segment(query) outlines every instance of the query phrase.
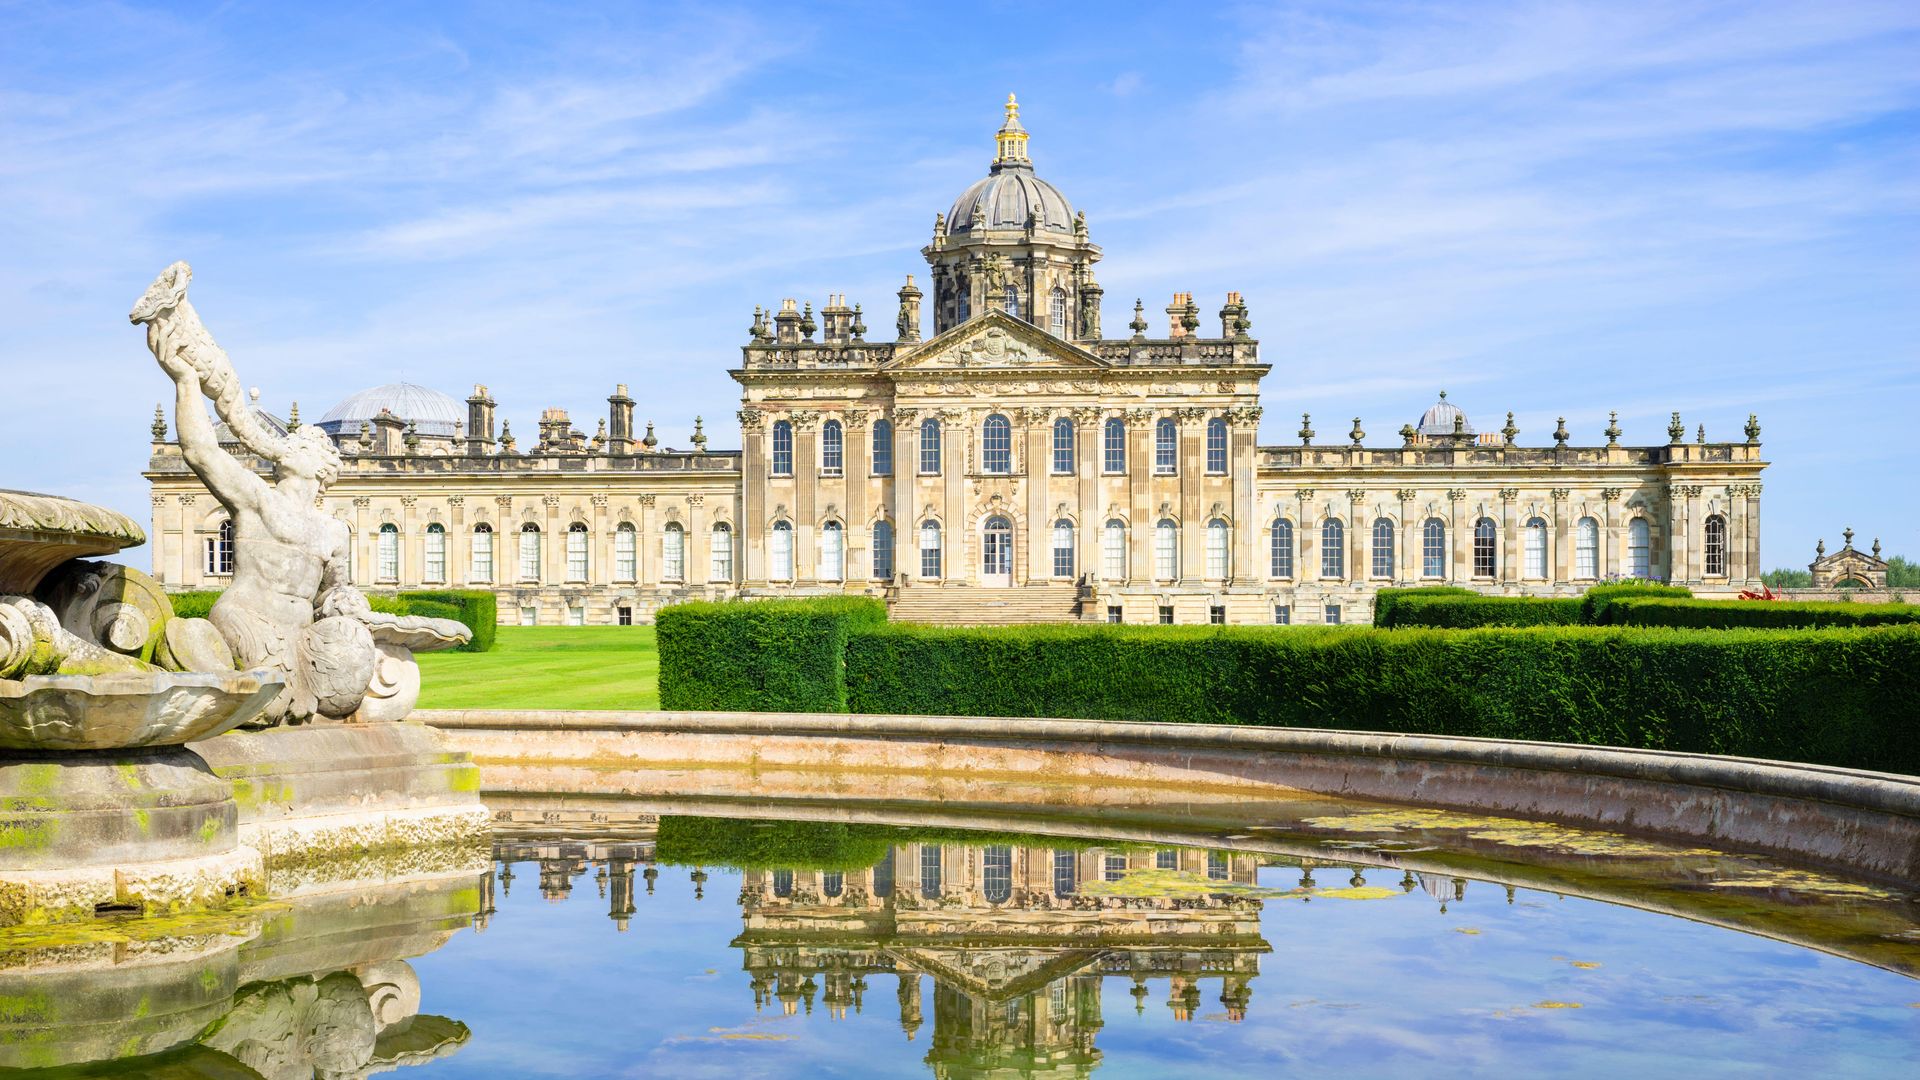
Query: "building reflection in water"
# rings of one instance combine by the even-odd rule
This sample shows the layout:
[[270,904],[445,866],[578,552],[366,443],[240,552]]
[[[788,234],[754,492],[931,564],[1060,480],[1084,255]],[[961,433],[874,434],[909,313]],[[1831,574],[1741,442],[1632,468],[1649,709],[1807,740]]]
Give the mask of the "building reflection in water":
[[[1217,1000],[1215,1017],[1238,1023],[1248,1015],[1261,955],[1271,949],[1260,934],[1261,899],[1226,891],[1207,893],[1204,880],[1252,887],[1265,857],[1191,849],[1125,850],[928,842],[897,844],[874,866],[850,870],[768,869],[744,871],[738,900],[744,926],[736,940],[757,1009],[838,1018],[870,1009],[869,981],[878,975],[895,978],[898,1022],[909,1040],[931,1021],[926,1062],[936,1077],[1089,1076],[1102,1057],[1094,1042],[1103,1024],[1102,987],[1109,976],[1128,980],[1130,1004],[1141,1013],[1158,1003],[1179,1021],[1193,1021]],[[625,931],[636,910],[636,888],[651,895],[658,875],[651,841],[532,840],[500,844],[500,888],[512,888],[515,862],[536,863],[542,895],[557,902],[583,890],[589,875],[616,928]],[[1188,887],[1153,889],[1103,886],[1139,870],[1177,871]]]

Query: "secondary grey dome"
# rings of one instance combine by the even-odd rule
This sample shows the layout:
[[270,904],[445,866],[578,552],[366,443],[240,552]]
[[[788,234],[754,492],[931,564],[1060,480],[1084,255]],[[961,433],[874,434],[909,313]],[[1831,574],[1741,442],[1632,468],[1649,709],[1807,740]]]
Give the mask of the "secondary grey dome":
[[1417,427],[1417,432],[1422,435],[1450,435],[1456,432],[1456,418],[1461,422],[1461,433],[1474,434],[1475,430],[1461,409],[1447,401],[1446,391],[1441,391],[1437,402],[1424,413]]
[[357,435],[363,423],[369,423],[383,410],[389,411],[402,420],[414,423],[418,435],[425,437],[453,437],[457,426],[465,421],[465,403],[438,391],[410,383],[392,383],[356,392],[334,406],[322,417],[317,426],[330,436]]

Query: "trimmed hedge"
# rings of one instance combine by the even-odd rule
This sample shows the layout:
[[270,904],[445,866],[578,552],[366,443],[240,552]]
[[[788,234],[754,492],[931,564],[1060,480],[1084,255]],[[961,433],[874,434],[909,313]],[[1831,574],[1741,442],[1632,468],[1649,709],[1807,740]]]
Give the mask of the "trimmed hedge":
[[398,598],[411,604],[412,614],[453,619],[466,625],[471,633],[471,640],[458,651],[482,652],[492,650],[497,636],[497,601],[494,592],[482,590],[423,590],[398,593]]
[[[383,613],[447,619],[464,623],[471,632],[471,640],[459,651],[480,652],[492,649],[497,633],[496,599],[493,593],[479,590],[406,591],[393,596],[371,595],[367,597],[370,609]],[[221,594],[218,590],[169,593],[174,616],[184,618],[206,618]]]
[[1610,610],[1615,601],[1631,598],[1659,598],[1692,599],[1690,588],[1640,580],[1630,580],[1612,584],[1598,585],[1591,588],[1581,597],[1582,605],[1581,622],[1590,625],[1606,625],[1613,621]]
[[1622,625],[1680,627],[1711,629],[1809,629],[1920,624],[1920,604],[1695,600],[1633,598],[1616,601],[1611,608],[1612,622]]
[[1376,593],[1374,601],[1373,625],[1384,627],[1396,625],[1397,616],[1396,609],[1401,601],[1433,597],[1455,597],[1479,595],[1464,587],[1443,585],[1406,588],[1382,588]]
[[671,710],[849,712],[844,660],[849,633],[855,628],[885,623],[885,602],[868,598],[830,597],[811,599],[680,603],[664,607],[656,614],[656,639],[659,655],[661,708]]
[[966,629],[897,625],[861,628],[848,639],[845,677],[849,705],[857,713],[1049,717],[1243,724],[1537,740],[1759,757],[1914,773],[1920,768],[1920,627],[1761,632],[1595,627],[1385,631],[1356,628],[1280,632],[1251,628],[1025,627]]
[[169,596],[174,616],[181,618],[207,618],[215,602],[222,595],[220,590],[171,593]]
[[1581,621],[1582,603],[1581,598],[1531,598],[1469,594],[1407,596],[1398,598],[1388,611],[1390,622],[1382,625],[1376,608],[1376,625],[1391,627],[1425,627],[1459,629],[1495,626],[1575,625]]

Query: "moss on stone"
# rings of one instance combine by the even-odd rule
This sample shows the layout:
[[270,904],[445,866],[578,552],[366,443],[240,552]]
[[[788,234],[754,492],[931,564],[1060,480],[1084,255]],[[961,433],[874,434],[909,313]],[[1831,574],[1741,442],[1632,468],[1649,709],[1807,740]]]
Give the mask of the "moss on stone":
[[455,768],[449,781],[449,787],[451,791],[458,793],[472,793],[480,790],[480,771],[478,767],[470,765],[464,768]]
[[51,842],[55,828],[55,820],[49,819],[42,821],[24,821],[0,822],[0,850],[36,850],[46,848]]

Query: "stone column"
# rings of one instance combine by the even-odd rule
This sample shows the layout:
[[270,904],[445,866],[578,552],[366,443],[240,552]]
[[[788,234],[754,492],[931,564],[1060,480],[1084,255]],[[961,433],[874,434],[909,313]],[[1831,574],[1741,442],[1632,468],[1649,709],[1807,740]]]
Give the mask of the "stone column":
[[566,533],[569,522],[562,520],[558,495],[550,494],[541,497],[544,509],[542,527],[545,539],[542,552],[543,570],[543,585],[561,585],[566,582]]
[[1203,487],[1205,476],[1204,445],[1205,409],[1189,407],[1174,411],[1178,436],[1176,459],[1179,495],[1177,504],[1182,525],[1180,551],[1182,584],[1197,584],[1206,577],[1205,544],[1209,507],[1204,501]]
[[1316,519],[1313,501],[1315,490],[1310,489],[1296,489],[1297,510],[1295,517],[1296,554],[1295,583],[1318,582],[1321,576],[1319,523]]
[[1256,538],[1264,533],[1263,523],[1255,521],[1255,501],[1257,478],[1257,429],[1260,413],[1257,407],[1228,409],[1226,417],[1229,425],[1230,470],[1232,490],[1231,503],[1234,522],[1232,557],[1233,584],[1253,587],[1266,577],[1264,564],[1256,558]]
[[1015,428],[1014,446],[1021,448],[1019,457],[1012,463],[1014,474],[1025,487],[1025,512],[1029,525],[1025,548],[1027,553],[1024,577],[1027,584],[1046,584],[1052,577],[1052,528],[1055,517],[1049,495],[1049,479],[1051,472],[1051,416],[1049,410],[1038,408],[1012,409],[1010,419]]
[[1154,540],[1158,517],[1152,497],[1152,429],[1154,418],[1152,409],[1134,408],[1127,411],[1128,461],[1128,484],[1133,543],[1130,561],[1130,575],[1134,581],[1153,582],[1158,580],[1154,554]]
[[977,549],[979,545],[977,523],[972,522],[965,496],[969,456],[969,443],[978,428],[977,418],[960,409],[942,409],[939,414],[942,424],[942,470],[940,485],[945,526],[943,533],[943,579],[977,585],[979,561]]
[[847,583],[865,582],[872,578],[871,495],[869,480],[871,464],[871,436],[869,424],[871,412],[857,408],[844,410],[844,471],[846,495],[844,578]]
[[1370,570],[1371,522],[1367,520],[1364,502],[1367,493],[1359,488],[1346,491],[1348,503],[1347,516],[1348,525],[1347,538],[1346,581],[1351,584],[1358,584],[1366,579]]
[[1666,577],[1671,583],[1682,584],[1694,579],[1690,554],[1690,520],[1686,485],[1669,484],[1666,519],[1667,539]]
[[820,469],[817,432],[820,416],[819,412],[802,410],[791,413],[794,430],[794,474],[796,497],[794,520],[795,583],[817,583],[818,503]]
[[635,584],[636,592],[644,592],[650,587],[657,588],[661,581],[659,569],[660,557],[656,552],[656,547],[659,543],[660,524],[656,509],[657,496],[651,493],[638,496],[640,508],[636,539],[636,563]]
[[590,498],[591,531],[589,545],[590,558],[588,578],[591,584],[605,589],[612,583],[614,557],[614,535],[609,523],[608,506],[608,496],[604,494],[593,494]]
[[920,411],[912,408],[896,408],[891,416],[894,445],[892,487],[895,534],[895,575],[903,573],[916,578],[920,568],[918,507],[915,503],[915,494],[918,488],[918,427],[920,420]]
[[464,508],[465,495],[452,495],[447,497],[448,517],[445,566],[447,588],[460,588],[470,579],[472,538]]
[[1516,583],[1520,578],[1521,568],[1518,564],[1521,549],[1518,522],[1518,512],[1514,502],[1518,495],[1518,490],[1513,488],[1500,489],[1499,496],[1502,502],[1500,513],[1501,531],[1500,541],[1501,557],[1496,578],[1503,584]]
[[1073,410],[1076,449],[1075,466],[1075,504],[1078,508],[1078,528],[1076,534],[1076,572],[1081,575],[1104,573],[1101,563],[1101,541],[1105,524],[1104,506],[1100,506],[1101,430],[1104,419],[1100,409],[1082,406]]
[[710,538],[708,528],[708,515],[704,508],[704,494],[691,493],[686,496],[687,510],[683,543],[683,583],[689,587],[707,584],[710,569]]
[[1606,488],[1601,491],[1601,503],[1598,521],[1600,529],[1600,547],[1596,567],[1597,577],[1602,580],[1617,572],[1623,565],[1621,516],[1615,505],[1620,495],[1620,489]]
[[1570,495],[1569,489],[1557,488],[1550,491],[1553,500],[1552,519],[1553,537],[1549,552],[1552,563],[1549,568],[1549,580],[1556,586],[1566,585],[1572,579],[1571,552],[1571,523],[1569,519],[1567,501]]
[[1747,522],[1745,555],[1747,584],[1756,584],[1764,571],[1761,559],[1760,544],[1761,484],[1753,483],[1744,486],[1745,495],[1744,506]]
[[360,586],[371,584],[376,567],[371,565],[373,561],[369,535],[369,515],[370,497],[358,496],[353,499],[354,517],[352,542],[354,547],[352,566],[353,585]]
[[765,584],[768,567],[766,549],[768,525],[767,491],[769,481],[764,412],[753,408],[744,408],[738,413],[742,435],[742,479],[741,512],[735,528],[735,578],[742,588]]
[[1424,521],[1416,523],[1413,502],[1418,493],[1413,489],[1399,489],[1395,492],[1399,507],[1399,549],[1396,560],[1396,584],[1417,584],[1419,560],[1423,557],[1423,540]]

